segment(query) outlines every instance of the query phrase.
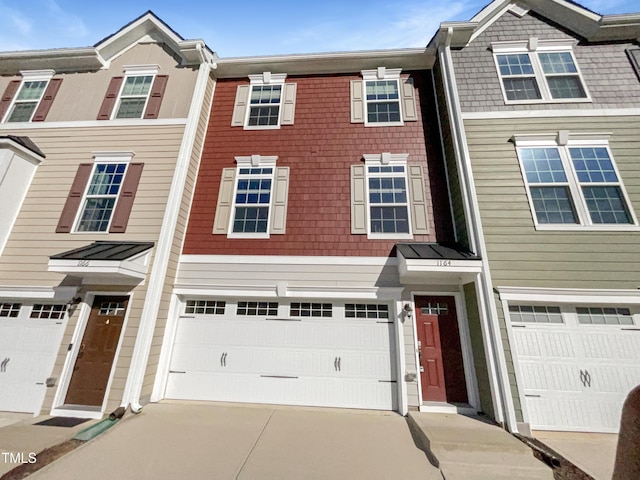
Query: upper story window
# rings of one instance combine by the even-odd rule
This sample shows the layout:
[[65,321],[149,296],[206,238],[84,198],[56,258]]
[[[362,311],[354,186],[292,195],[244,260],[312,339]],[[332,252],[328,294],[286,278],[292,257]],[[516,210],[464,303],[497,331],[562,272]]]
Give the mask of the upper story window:
[[399,154],[384,153],[380,154],[364,154],[365,165],[351,165],[351,218],[353,234],[367,234],[369,238],[386,238],[391,239],[412,238],[414,234],[427,234],[428,230],[427,210],[422,169],[420,165],[407,165],[408,154]]
[[296,92],[296,83],[285,83],[286,74],[273,74],[269,71],[256,75],[249,75],[250,85],[238,85],[232,118],[232,126],[242,126],[246,129],[276,129],[283,125],[292,125],[294,121]]
[[123,75],[116,76],[111,79],[97,118],[99,120],[122,119],[154,119],[158,118],[163,97],[168,81],[168,75],[159,75],[159,65],[143,65],[141,66],[125,66]]
[[569,139],[569,132],[561,130],[555,140],[535,139],[535,137],[516,137],[517,151],[530,202],[534,217],[536,228],[571,228],[571,226],[588,227],[595,229],[627,228],[638,224],[606,140],[582,139]]
[[19,122],[44,121],[62,81],[60,78],[52,79],[54,70],[43,70],[41,71],[21,71],[22,80],[15,80],[10,82],[0,100],[0,116],[4,122],[10,123]]
[[127,163],[96,163],[84,198],[83,207],[80,213],[76,229],[79,232],[103,232],[107,231],[111,220],[114,209],[124,178],[127,167]]
[[589,101],[588,93],[574,56],[571,46],[557,41],[545,41],[532,37],[528,41],[518,42],[495,42],[492,46],[503,92],[507,103],[568,102]]
[[224,169],[214,221],[214,234],[226,234],[230,237],[267,238],[272,234],[285,234],[288,189],[289,167],[276,167],[277,156],[268,156],[253,155],[248,157],[236,157],[237,167]]
[[84,232],[124,233],[126,229],[144,164],[130,162],[133,156],[133,152],[96,153],[94,163],[84,163],[79,166],[56,230],[57,233]]
[[363,81],[355,80],[351,82],[351,123],[363,123],[367,126],[380,126],[401,125],[406,121],[417,121],[417,112],[412,78],[400,78],[401,69],[388,69],[383,66],[375,70],[362,70]]

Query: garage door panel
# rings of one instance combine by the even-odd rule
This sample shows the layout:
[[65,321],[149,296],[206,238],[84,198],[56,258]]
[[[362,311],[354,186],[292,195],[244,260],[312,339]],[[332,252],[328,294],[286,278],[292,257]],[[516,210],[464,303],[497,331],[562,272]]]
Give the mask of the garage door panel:
[[551,357],[562,358],[575,358],[576,352],[571,335],[558,329],[543,330],[543,331],[534,330],[530,325],[523,328],[514,328],[514,335],[517,350],[522,357],[540,357],[547,358]]
[[580,380],[579,370],[575,365],[569,364],[553,364],[551,363],[543,364],[525,361],[521,361],[521,369],[525,393],[537,393],[546,391],[582,392],[583,386]]
[[551,396],[544,398],[535,398],[527,397],[527,407],[531,418],[539,420],[531,424],[532,428],[544,430],[596,431],[614,433],[618,431],[620,419],[620,412],[616,398],[592,398],[564,396],[560,398]]
[[615,359],[640,361],[640,331],[626,330],[594,333],[586,332],[582,334],[580,338],[585,357],[592,359],[606,359],[610,360]]

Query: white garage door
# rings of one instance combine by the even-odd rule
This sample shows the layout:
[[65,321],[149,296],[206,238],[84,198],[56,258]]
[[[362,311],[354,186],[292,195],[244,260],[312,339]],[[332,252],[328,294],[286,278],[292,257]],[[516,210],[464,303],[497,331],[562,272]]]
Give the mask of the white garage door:
[[513,348],[518,360],[520,375],[520,388],[524,398],[531,428],[541,430],[555,430],[609,432],[618,432],[622,405],[629,392],[640,383],[640,327],[637,315],[633,315],[628,307],[605,307],[534,306],[510,305],[509,310],[514,342]]
[[190,300],[186,303],[184,315],[179,318],[165,396],[169,398],[220,401],[322,406],[392,410],[397,408],[393,325],[388,305],[326,302],[321,303],[301,302],[283,303]]
[[0,411],[9,411],[35,413],[40,410],[46,391],[45,379],[50,376],[64,331],[66,319],[66,305],[23,305],[19,303],[0,303]]

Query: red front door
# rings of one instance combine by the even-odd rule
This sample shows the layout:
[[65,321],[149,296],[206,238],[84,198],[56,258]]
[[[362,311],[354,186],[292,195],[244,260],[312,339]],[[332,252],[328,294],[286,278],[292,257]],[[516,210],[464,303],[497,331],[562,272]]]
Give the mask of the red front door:
[[423,401],[452,402],[466,403],[468,401],[459,332],[455,307],[455,301],[453,297],[439,296],[417,296],[415,299],[416,319],[419,347],[419,357],[421,374],[422,396]]

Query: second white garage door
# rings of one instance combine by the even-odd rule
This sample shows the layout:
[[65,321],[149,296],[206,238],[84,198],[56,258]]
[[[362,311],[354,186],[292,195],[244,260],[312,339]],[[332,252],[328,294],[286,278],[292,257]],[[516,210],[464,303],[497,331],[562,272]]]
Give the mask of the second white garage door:
[[185,313],[178,321],[165,398],[320,406],[397,410],[394,328],[389,306],[385,304],[293,302],[289,303],[206,300],[191,300],[186,303]]

